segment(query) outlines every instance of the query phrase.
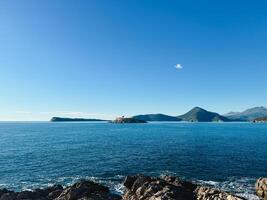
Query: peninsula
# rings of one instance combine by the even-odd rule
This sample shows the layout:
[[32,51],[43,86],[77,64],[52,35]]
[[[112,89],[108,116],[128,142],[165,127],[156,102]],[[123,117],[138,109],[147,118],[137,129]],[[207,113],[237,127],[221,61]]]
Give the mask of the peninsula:
[[58,117],[54,117],[49,121],[54,122],[91,122],[104,121],[108,121],[106,120],[98,119],[94,119],[78,118],[66,118]]

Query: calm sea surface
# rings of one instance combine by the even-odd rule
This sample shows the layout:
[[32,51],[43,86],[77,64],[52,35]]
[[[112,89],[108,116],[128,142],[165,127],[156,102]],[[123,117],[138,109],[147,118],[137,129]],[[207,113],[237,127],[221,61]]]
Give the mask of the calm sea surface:
[[267,124],[239,123],[163,123],[129,124],[89,123],[0,123],[0,188],[6,187],[10,189],[21,190],[47,186],[56,183],[68,185],[82,178],[89,178],[103,183],[111,187],[115,191],[121,191],[121,183],[125,175],[141,173],[152,175],[171,174],[237,193],[253,199],[254,185],[257,178],[263,176],[267,177]]

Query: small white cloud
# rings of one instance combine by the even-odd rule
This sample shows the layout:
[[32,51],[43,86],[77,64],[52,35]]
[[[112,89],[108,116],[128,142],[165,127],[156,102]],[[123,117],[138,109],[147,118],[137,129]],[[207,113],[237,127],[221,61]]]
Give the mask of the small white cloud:
[[177,64],[176,63],[175,68],[179,70],[179,69],[183,69],[183,66],[181,64]]

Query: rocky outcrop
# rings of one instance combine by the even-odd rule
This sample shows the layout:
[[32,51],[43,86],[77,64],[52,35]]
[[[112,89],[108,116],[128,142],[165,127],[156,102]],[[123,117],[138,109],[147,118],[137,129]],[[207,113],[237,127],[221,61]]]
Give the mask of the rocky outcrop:
[[255,190],[256,188],[256,194],[262,199],[267,200],[267,178],[259,178],[256,183]]
[[[6,189],[0,189],[0,200],[245,200],[244,198],[236,196],[230,193],[211,188],[205,187],[192,182],[185,181],[173,176],[152,177],[143,175],[138,175],[134,176],[126,176],[124,183],[125,189],[122,197],[111,193],[107,187],[91,181],[85,180],[76,183],[71,186],[64,188],[60,185],[56,185],[43,189],[36,189],[32,191],[13,192]],[[266,200],[267,179],[262,178],[257,181],[256,188],[257,195]]]
[[193,192],[196,194],[196,199],[199,200],[242,200],[245,198],[238,197],[232,194],[215,189],[211,188],[208,188],[200,186]]
[[243,200],[243,198],[236,196],[232,194],[214,189],[203,187],[196,184],[190,182],[184,181],[176,177],[166,176],[159,178],[150,177],[141,175],[135,176],[129,176],[125,178],[124,185],[126,190],[123,196],[123,200]]
[[100,185],[100,184],[89,181],[84,180],[77,183],[64,189],[61,185],[57,185],[43,189],[38,189],[31,191],[29,191],[15,192],[4,189],[0,190],[0,200],[119,200],[122,198],[118,195],[112,194],[107,187]]
[[88,199],[93,200],[117,200],[121,199],[121,197],[110,193],[108,188],[97,183],[95,183],[91,181],[85,181],[74,184],[73,186],[72,186],[65,189],[56,199],[57,200],[77,200],[75,199],[86,200]]

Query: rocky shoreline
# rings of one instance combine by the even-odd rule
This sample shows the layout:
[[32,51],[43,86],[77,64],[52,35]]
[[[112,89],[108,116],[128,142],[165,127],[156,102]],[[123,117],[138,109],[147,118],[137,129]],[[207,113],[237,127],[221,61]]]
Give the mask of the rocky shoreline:
[[[82,180],[68,187],[64,188],[60,185],[56,185],[42,189],[36,189],[32,191],[24,191],[18,192],[10,191],[7,189],[0,189],[0,200],[245,200],[245,198],[237,196],[231,193],[212,188],[206,187],[195,183],[182,180],[180,178],[171,176],[153,177],[142,175],[138,175],[134,176],[127,176],[125,179],[123,184],[125,189],[122,196],[110,192],[109,188],[94,182],[86,180]],[[267,200],[267,178],[259,178],[256,184],[255,192],[262,200]]]

